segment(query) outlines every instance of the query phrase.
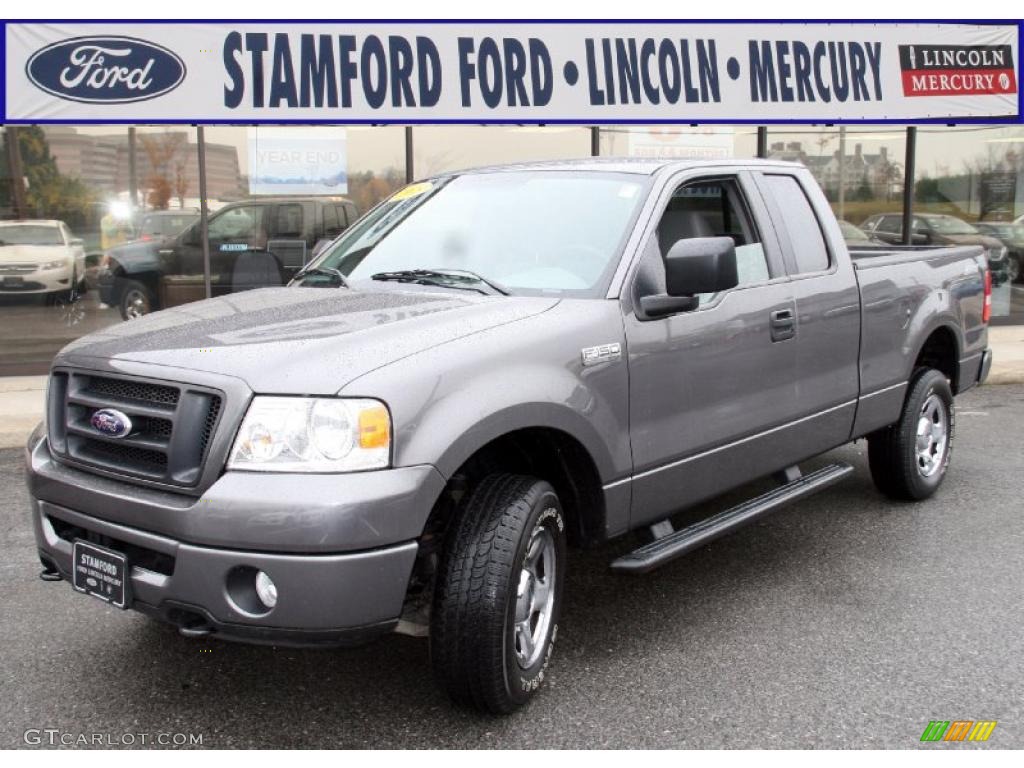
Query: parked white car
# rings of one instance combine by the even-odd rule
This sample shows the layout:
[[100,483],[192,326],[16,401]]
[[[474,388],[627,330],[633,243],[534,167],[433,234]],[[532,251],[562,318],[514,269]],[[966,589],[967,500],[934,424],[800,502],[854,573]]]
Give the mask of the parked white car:
[[0,221],[0,295],[23,294],[57,294],[70,293],[73,288],[81,288],[85,275],[85,253],[82,240],[74,237],[67,225],[60,220],[20,220],[16,221]]

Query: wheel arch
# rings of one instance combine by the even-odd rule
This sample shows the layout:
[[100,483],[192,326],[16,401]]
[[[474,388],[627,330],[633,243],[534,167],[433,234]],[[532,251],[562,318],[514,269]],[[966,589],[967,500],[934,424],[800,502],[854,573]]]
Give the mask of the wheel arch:
[[573,546],[583,546],[605,538],[607,513],[603,483],[611,470],[612,458],[589,423],[580,424],[574,412],[548,404],[533,403],[531,407],[498,412],[476,424],[452,441],[435,465],[446,480],[446,485],[435,502],[425,527],[426,532],[446,527],[446,517],[461,498],[461,494],[487,474],[500,471],[530,475],[548,481],[558,493],[569,528],[569,540]]
[[932,327],[918,347],[908,378],[913,376],[914,370],[923,367],[933,368],[940,371],[950,380],[953,393],[957,393],[959,389],[960,361],[960,351],[962,347],[957,327],[951,321],[941,321]]

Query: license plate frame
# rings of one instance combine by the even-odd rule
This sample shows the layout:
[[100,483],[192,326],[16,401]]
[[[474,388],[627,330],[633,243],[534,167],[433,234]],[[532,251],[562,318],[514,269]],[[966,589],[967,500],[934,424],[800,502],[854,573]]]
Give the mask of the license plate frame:
[[125,554],[77,538],[73,544],[72,575],[72,586],[77,591],[94,597],[121,609],[126,609],[130,598],[129,582],[130,566]]

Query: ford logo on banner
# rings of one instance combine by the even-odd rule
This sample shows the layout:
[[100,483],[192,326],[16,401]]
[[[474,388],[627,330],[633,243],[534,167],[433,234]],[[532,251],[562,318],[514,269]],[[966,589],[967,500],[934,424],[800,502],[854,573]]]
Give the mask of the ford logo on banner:
[[129,417],[121,411],[114,409],[100,409],[93,413],[90,419],[90,424],[100,433],[113,438],[120,438],[129,434],[132,430],[133,426]]
[[84,103],[126,103],[150,99],[174,90],[184,79],[187,70],[181,58],[166,48],[135,38],[119,36],[91,36],[72,38],[51,44],[35,52],[26,63],[26,75],[37,87],[60,98]]

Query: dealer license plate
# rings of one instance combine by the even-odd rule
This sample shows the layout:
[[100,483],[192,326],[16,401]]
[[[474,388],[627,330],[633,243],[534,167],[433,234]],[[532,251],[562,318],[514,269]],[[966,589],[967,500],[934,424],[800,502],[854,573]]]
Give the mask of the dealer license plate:
[[76,539],[73,546],[73,586],[75,590],[94,596],[120,608],[126,608],[128,592],[127,581],[128,567],[126,555]]

